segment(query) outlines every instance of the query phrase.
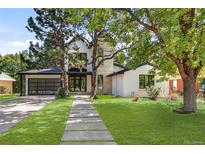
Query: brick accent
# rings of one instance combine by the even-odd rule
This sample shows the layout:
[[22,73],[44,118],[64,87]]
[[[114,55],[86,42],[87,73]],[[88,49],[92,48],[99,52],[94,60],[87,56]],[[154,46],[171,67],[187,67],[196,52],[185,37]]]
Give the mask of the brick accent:
[[8,93],[12,94],[13,92],[13,82],[12,81],[0,80],[0,86],[4,86],[8,89],[6,89],[6,93]]

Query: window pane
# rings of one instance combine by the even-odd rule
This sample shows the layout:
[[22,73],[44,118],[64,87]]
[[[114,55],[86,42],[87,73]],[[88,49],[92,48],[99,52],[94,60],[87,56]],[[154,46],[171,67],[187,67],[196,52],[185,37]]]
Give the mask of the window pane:
[[154,86],[154,76],[152,75],[139,75],[139,88],[142,89],[147,88],[145,87],[149,86],[147,87]]
[[149,87],[154,86],[154,76],[152,75],[150,75],[148,76],[149,80],[148,78],[149,82],[148,85]]
[[144,89],[144,75],[139,75],[139,87],[140,89]]

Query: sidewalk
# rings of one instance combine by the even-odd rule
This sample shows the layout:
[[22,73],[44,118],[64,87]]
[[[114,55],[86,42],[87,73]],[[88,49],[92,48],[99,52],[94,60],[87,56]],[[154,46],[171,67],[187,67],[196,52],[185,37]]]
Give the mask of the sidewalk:
[[61,144],[64,145],[117,145],[114,141],[112,136],[100,118],[99,115],[91,104],[88,98],[88,96],[82,95],[76,95],[70,111],[70,115],[69,115],[68,119],[63,136],[62,135]]

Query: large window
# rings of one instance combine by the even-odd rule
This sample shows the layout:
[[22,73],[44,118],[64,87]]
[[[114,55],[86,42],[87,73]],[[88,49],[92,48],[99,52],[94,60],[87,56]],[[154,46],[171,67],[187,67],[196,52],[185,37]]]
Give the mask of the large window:
[[98,75],[97,78],[97,90],[103,90],[103,75]]
[[139,75],[139,88],[141,89],[145,89],[147,87],[154,86],[154,75]]

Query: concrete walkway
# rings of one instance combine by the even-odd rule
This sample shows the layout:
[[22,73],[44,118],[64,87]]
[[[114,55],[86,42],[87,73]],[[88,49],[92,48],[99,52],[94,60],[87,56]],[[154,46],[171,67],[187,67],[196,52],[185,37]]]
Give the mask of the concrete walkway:
[[55,97],[51,96],[25,96],[23,97],[19,97],[21,98],[6,101],[0,102],[0,134],[3,133],[9,129],[9,128],[14,126],[22,120],[26,118],[34,112],[39,110],[43,107]]
[[62,135],[61,144],[64,145],[117,145],[114,141],[112,136],[100,118],[99,115],[91,104],[88,98],[88,96],[82,95],[76,95],[74,101],[72,105],[68,119],[63,136]]

